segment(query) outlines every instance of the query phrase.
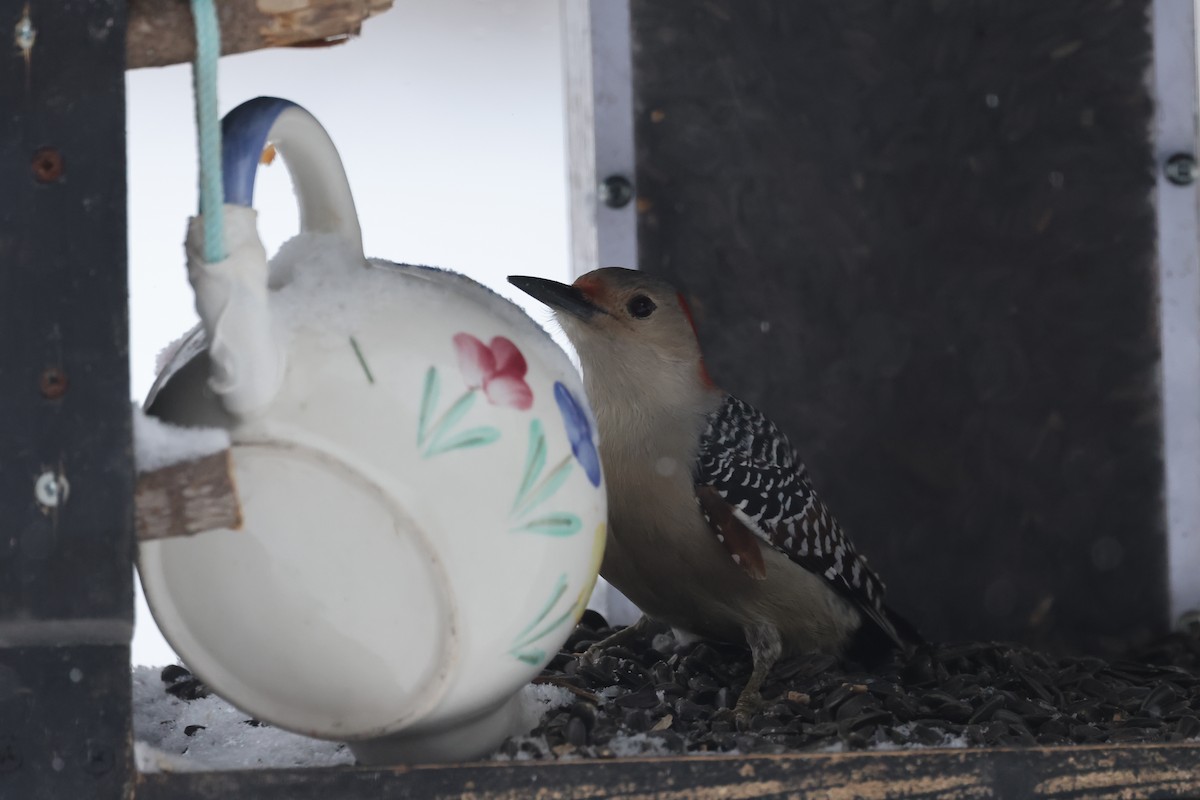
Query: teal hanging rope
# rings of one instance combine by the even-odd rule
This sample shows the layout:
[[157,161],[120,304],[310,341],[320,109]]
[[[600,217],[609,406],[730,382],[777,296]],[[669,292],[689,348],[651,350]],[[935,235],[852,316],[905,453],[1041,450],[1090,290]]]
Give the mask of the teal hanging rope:
[[217,95],[217,75],[220,50],[220,32],[214,0],[191,0],[196,33],[196,54],[193,64],[193,80],[199,150],[200,213],[203,217],[204,237],[204,259],[211,264],[226,259],[223,225],[223,203],[224,193],[221,158],[221,131]]

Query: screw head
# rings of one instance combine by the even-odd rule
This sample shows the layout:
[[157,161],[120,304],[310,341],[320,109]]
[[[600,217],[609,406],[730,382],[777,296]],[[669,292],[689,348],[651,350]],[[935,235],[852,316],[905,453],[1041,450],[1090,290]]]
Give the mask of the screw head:
[[597,195],[608,208],[619,209],[624,207],[632,201],[634,194],[634,188],[631,182],[627,177],[620,175],[613,175],[604,179],[600,185]]
[[65,502],[69,493],[69,485],[65,477],[50,471],[45,471],[37,479],[35,485],[35,497],[40,504],[48,508],[54,508]]
[[43,147],[34,154],[32,161],[32,167],[35,178],[42,183],[51,183],[56,181],[63,175],[64,165],[62,157],[58,150],[52,147]]
[[29,15],[29,8],[27,4],[24,16],[18,22],[14,30],[14,43],[18,49],[26,53],[32,49],[36,40],[37,32]]
[[48,399],[58,399],[66,393],[68,383],[66,373],[58,367],[48,367],[42,373],[39,379],[39,388],[43,396]]
[[1192,184],[1197,176],[1197,164],[1194,156],[1190,154],[1180,153],[1171,156],[1166,162],[1163,169],[1166,177],[1172,184],[1179,186],[1187,186]]

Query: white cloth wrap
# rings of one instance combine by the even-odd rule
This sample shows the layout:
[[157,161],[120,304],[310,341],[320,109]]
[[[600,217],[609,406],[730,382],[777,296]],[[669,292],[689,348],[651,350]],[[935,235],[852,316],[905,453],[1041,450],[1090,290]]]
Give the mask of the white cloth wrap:
[[186,245],[189,279],[194,290],[196,308],[207,335],[211,370],[209,384],[229,413],[241,417],[253,416],[265,410],[274,399],[283,381],[286,360],[283,336],[272,318],[269,300],[267,257],[256,228],[257,213],[251,208],[226,204],[223,208],[226,259],[217,263],[206,263],[203,257],[203,218],[198,216],[190,220]]

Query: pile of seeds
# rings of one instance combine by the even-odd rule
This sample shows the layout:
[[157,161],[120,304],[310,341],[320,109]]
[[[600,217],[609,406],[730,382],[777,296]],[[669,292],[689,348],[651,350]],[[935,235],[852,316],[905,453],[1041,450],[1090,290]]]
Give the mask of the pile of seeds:
[[1092,657],[1057,658],[1019,645],[988,642],[938,645],[905,659],[899,656],[870,672],[853,669],[826,655],[810,655],[778,663],[763,688],[764,705],[745,730],[738,730],[732,708],[751,671],[748,651],[702,643],[682,647],[663,635],[609,648],[593,663],[581,663],[575,655],[613,631],[591,611],[538,680],[568,688],[574,701],[547,715],[530,736],[507,741],[498,755],[511,758],[604,757],[642,753],[749,753],[927,746],[1050,745],[1113,743],[1176,742],[1200,737],[1200,638],[1176,633],[1118,662]]

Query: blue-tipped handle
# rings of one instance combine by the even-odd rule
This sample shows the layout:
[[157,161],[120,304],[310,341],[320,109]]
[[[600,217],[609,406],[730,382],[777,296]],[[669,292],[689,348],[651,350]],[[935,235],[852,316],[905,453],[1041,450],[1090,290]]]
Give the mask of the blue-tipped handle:
[[299,206],[301,232],[340,234],[361,259],[362,239],[353,199],[341,160],[329,135],[311,114],[298,104],[280,98],[260,97],[245,102],[227,114],[222,123],[222,147],[224,198],[225,204],[246,207],[253,207],[255,179],[264,147],[270,140],[288,167]]
[[253,205],[254,186],[258,167],[271,130],[280,114],[288,108],[300,108],[297,104],[284,99],[269,97],[258,97],[243,103],[228,113],[222,121],[222,145],[224,192],[224,203],[248,207]]

